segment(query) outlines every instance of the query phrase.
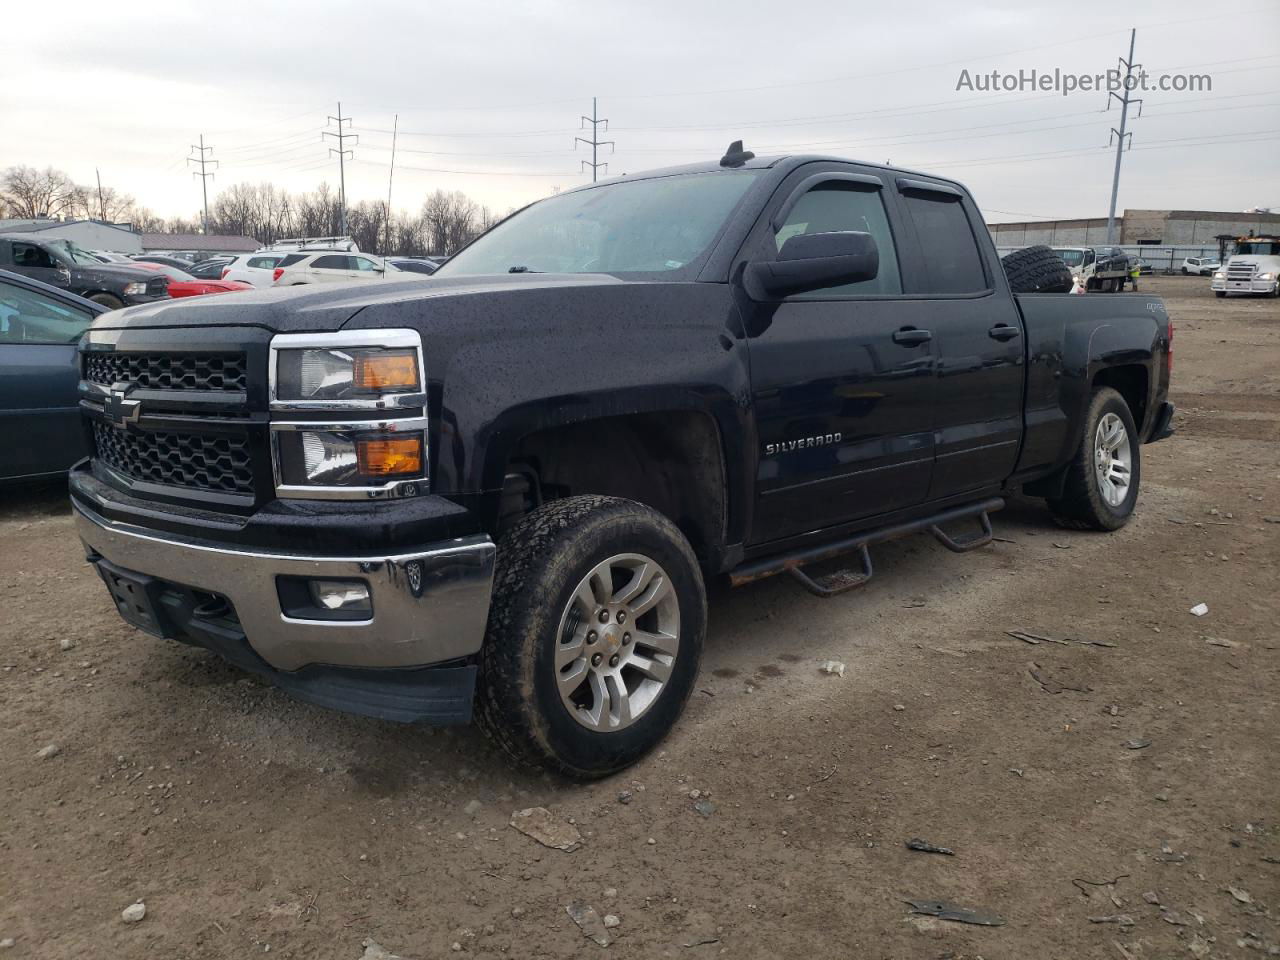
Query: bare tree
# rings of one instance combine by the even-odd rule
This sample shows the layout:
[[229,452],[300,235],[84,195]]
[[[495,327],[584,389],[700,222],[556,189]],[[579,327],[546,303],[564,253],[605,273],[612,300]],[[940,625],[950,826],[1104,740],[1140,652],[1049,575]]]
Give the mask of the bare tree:
[[47,166],[43,171],[27,166],[15,166],[7,169],[0,177],[0,202],[6,209],[9,216],[22,219],[32,219],[55,216],[70,211],[82,201],[82,190],[63,172]]
[[74,201],[66,211],[77,218],[88,219],[100,219],[107,222],[131,222],[135,215],[137,208],[136,201],[131,195],[120,192],[110,187],[103,187],[100,191],[95,187],[81,186]]

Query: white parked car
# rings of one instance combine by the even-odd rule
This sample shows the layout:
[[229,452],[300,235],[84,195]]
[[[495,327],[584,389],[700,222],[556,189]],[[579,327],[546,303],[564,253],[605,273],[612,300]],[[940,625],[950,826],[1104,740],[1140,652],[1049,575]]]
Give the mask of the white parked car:
[[256,288],[267,288],[272,286],[274,270],[285,257],[285,253],[258,253],[239,255],[223,268],[221,279],[239,281],[250,283]]
[[1184,275],[1210,275],[1221,266],[1217,257],[1206,257],[1202,258],[1190,257],[1183,260],[1180,271]]
[[[398,269],[379,258],[366,254],[337,252],[332,250],[301,252],[285,255],[274,270],[274,286],[291,286],[305,284],[381,279],[388,274],[401,274]],[[407,278],[419,274],[402,274]]]

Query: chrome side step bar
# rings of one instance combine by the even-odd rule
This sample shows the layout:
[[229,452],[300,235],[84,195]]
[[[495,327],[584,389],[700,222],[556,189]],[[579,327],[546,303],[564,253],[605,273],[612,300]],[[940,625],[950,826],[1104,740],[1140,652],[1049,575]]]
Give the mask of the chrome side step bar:
[[[872,545],[898,539],[926,530],[948,550],[958,553],[968,552],[991,542],[993,533],[989,514],[1005,507],[1003,498],[990,499],[949,509],[921,519],[864,532],[841,540],[743,564],[731,571],[729,577],[731,585],[736,587],[785,572],[815,596],[829,598],[864,585],[873,577],[874,571],[868,547]],[[854,552],[858,553],[859,569],[849,568],[813,577],[804,570],[804,566]],[[981,530],[973,536],[957,539],[944,532],[942,525],[969,518],[977,518]]]

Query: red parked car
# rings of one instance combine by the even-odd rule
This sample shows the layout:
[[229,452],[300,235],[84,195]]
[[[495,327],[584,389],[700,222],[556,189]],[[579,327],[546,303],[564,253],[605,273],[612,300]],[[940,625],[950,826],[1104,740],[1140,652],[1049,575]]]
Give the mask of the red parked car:
[[161,272],[169,278],[168,293],[174,298],[245,291],[254,289],[251,284],[238,281],[198,279],[180,269],[163,264],[137,260],[136,266]]

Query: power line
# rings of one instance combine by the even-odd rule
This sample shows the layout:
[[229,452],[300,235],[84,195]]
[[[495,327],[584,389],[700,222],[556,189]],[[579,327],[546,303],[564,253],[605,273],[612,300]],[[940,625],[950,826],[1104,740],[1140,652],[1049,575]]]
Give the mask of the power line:
[[614,141],[600,141],[599,136],[599,130],[601,125],[608,131],[608,118],[598,118],[597,99],[593,97],[592,115],[589,117],[582,115],[580,129],[585,129],[587,123],[591,124],[591,138],[576,137],[574,143],[575,151],[578,143],[588,144],[592,150],[592,157],[591,161],[582,160],[580,169],[589,166],[592,174],[592,182],[596,182],[599,170],[602,166],[607,170],[608,162],[598,162],[598,148],[606,145],[610,146],[612,154],[615,146]]
[[347,222],[345,184],[345,159],[349,153],[354,160],[354,151],[345,147],[346,139],[354,138],[357,144],[359,135],[346,132],[345,124],[350,125],[353,120],[349,117],[342,117],[341,103],[338,102],[337,116],[329,116],[327,120],[337,122],[337,132],[327,131],[322,131],[322,140],[324,136],[334,137],[339,145],[335,148],[329,148],[330,157],[336,153],[339,159],[340,175],[340,231],[342,235],[347,235]]
[[[193,144],[190,149],[198,152],[197,156],[187,156],[187,162],[198,164],[200,168],[199,172],[192,171],[193,177],[199,177],[201,181],[203,202],[203,231],[207,236],[209,220],[208,214],[207,185],[208,179],[214,177],[213,171],[206,172],[206,167],[211,165],[216,169],[220,162],[212,158],[213,147],[204,145],[202,133],[199,138],[199,145]],[[206,153],[210,154],[208,159]]]

